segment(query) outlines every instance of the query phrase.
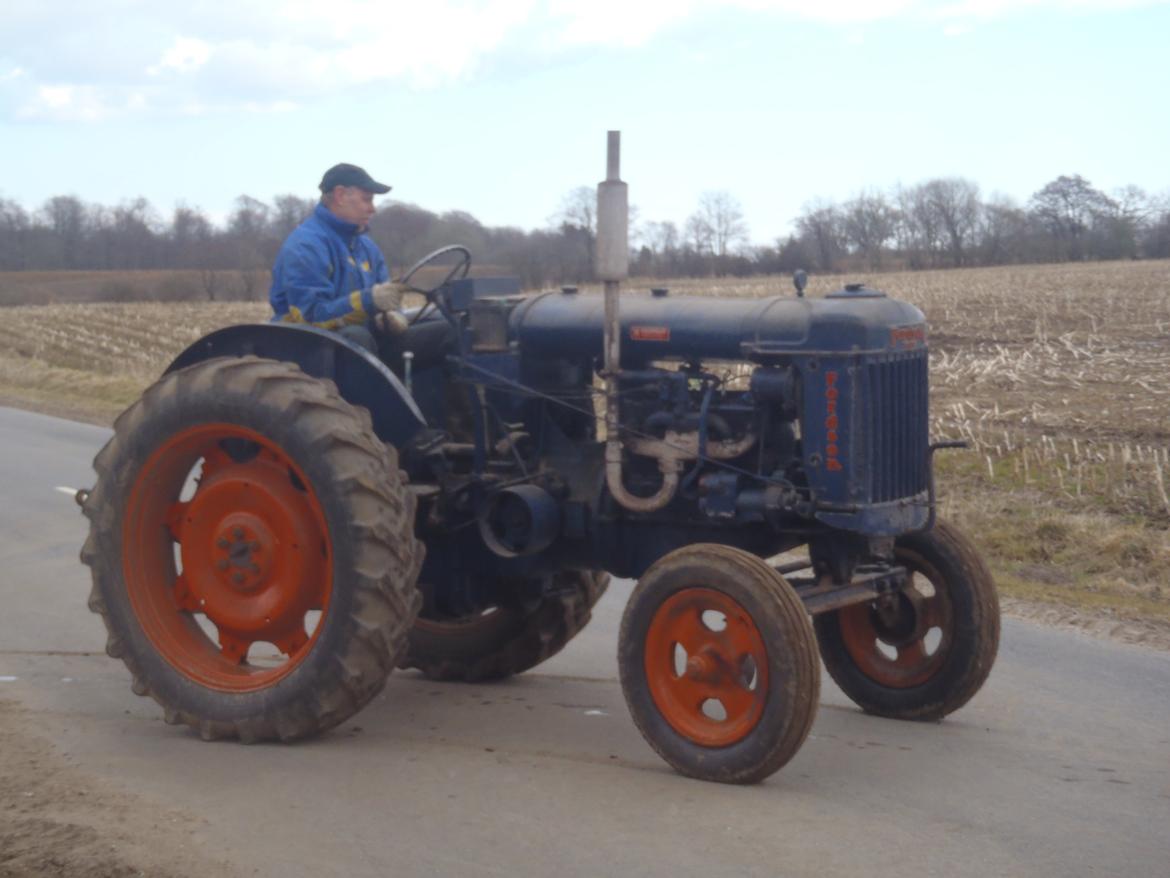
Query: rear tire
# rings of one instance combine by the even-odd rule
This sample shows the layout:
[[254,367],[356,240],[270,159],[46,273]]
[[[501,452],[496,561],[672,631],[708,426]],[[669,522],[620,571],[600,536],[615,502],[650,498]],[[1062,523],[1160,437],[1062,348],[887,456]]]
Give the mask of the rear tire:
[[882,616],[876,602],[855,605],[816,617],[815,624],[821,656],[828,672],[844,693],[867,713],[898,719],[938,720],[962,707],[978,692],[990,673],[997,653],[1000,629],[1000,611],[993,578],[976,549],[957,528],[939,519],[932,530],[899,538],[895,545],[896,562],[909,570],[913,583]]
[[462,619],[430,619],[419,616],[410,632],[408,652],[399,667],[419,669],[430,679],[445,681],[482,682],[502,679],[528,670],[557,654],[590,621],[592,608],[609,585],[609,575],[600,571],[565,570],[554,574],[556,593],[544,596],[534,608],[498,607],[486,614]]
[[[93,461],[99,480],[83,506],[92,526],[81,557],[92,569],[93,588],[88,605],[107,625],[107,654],[122,660],[131,672],[135,694],[151,696],[163,706],[167,723],[191,725],[206,739],[233,737],[246,741],[301,739],[337,725],[367,704],[381,688],[403,650],[421,599],[415,584],[425,550],[413,535],[414,499],[406,490],[395,453],[373,433],[369,413],[346,402],[331,382],[315,379],[288,363],[246,357],[209,360],[165,376],[115,421],[114,436]],[[261,662],[274,646],[285,659],[272,667]]]

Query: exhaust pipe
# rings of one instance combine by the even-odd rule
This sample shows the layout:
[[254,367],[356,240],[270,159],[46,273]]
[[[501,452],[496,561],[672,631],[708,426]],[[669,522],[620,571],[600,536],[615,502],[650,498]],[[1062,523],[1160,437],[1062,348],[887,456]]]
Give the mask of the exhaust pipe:
[[651,497],[640,497],[630,493],[624,486],[622,467],[622,447],[620,433],[618,378],[620,371],[620,347],[621,337],[619,307],[620,283],[628,277],[628,186],[620,178],[620,131],[609,131],[607,145],[607,177],[597,187],[597,244],[595,252],[595,272],[604,283],[604,316],[603,337],[606,414],[605,420],[606,430],[605,465],[607,487],[617,502],[631,511],[648,512],[662,508],[673,498],[678,486],[681,463],[665,457],[658,459],[664,480],[658,491]]

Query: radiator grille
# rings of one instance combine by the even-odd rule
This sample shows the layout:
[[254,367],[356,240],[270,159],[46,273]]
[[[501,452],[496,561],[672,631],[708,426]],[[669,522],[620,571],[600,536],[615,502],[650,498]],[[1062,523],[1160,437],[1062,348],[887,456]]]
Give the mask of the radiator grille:
[[866,367],[867,430],[870,501],[878,503],[915,495],[927,490],[928,418],[928,365],[926,348],[916,351],[887,354],[869,362]]

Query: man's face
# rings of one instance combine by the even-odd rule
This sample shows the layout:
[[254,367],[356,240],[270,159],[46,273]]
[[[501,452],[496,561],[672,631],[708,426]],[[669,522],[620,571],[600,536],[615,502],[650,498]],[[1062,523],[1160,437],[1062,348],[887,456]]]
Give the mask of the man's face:
[[329,208],[338,218],[363,228],[367,226],[375,211],[373,201],[374,197],[373,193],[351,186],[338,186],[333,189],[329,204]]

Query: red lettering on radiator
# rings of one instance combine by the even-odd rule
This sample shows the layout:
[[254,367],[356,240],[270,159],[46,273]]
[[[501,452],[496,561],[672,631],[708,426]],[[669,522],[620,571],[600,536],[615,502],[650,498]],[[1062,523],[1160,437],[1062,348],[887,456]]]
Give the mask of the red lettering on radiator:
[[837,400],[841,394],[837,385],[838,379],[838,373],[834,369],[825,372],[825,381],[826,417],[824,421],[826,432],[825,462],[827,471],[835,472],[844,469],[840,459],[840,451],[838,430],[840,425],[837,409]]

